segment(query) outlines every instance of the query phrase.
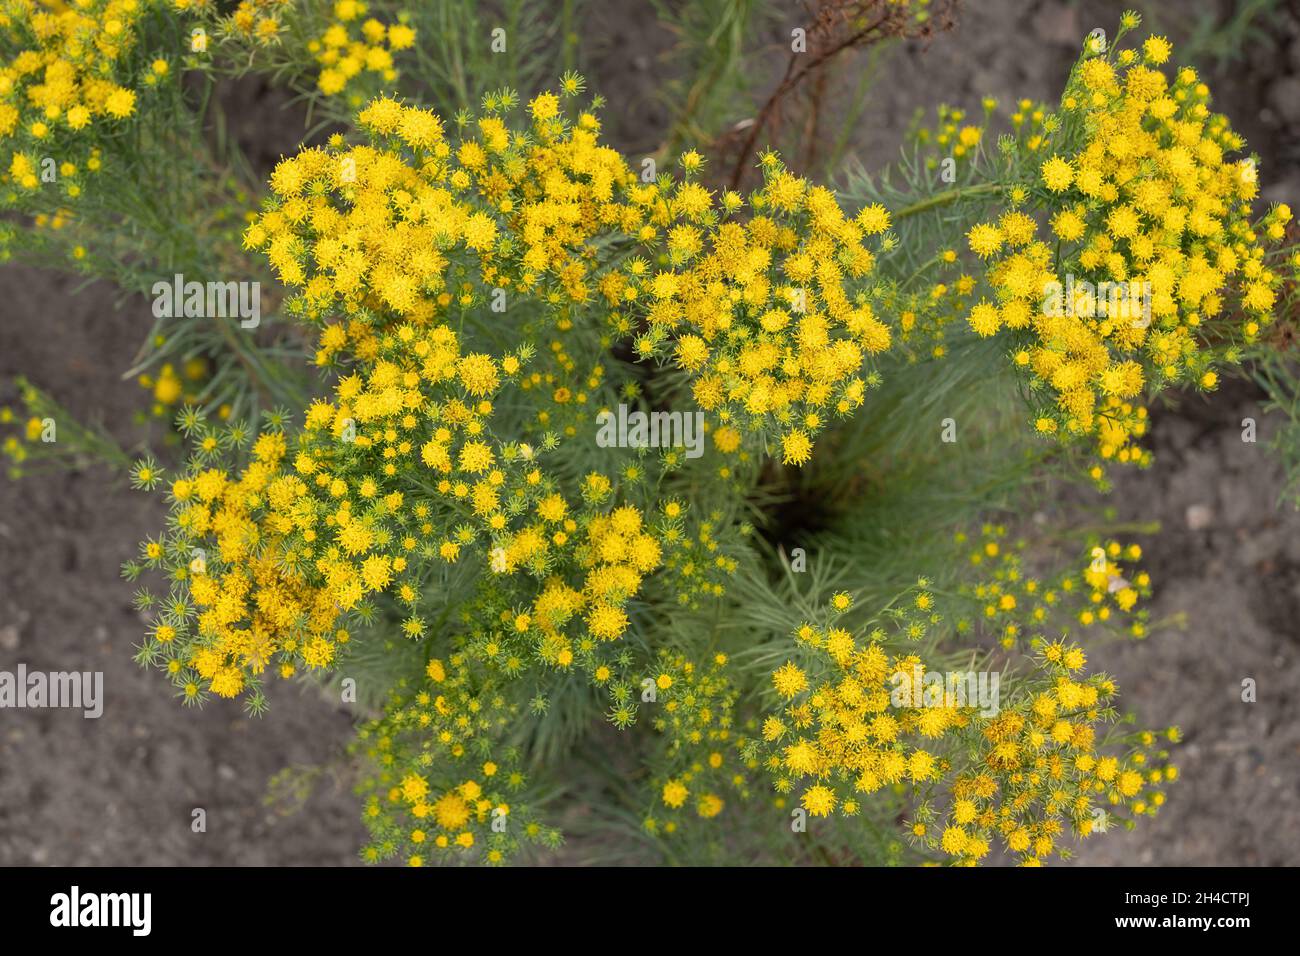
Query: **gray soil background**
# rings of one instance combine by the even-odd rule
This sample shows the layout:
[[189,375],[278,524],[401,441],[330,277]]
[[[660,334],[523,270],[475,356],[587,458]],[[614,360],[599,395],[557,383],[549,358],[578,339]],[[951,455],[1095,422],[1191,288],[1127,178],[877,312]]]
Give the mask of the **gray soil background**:
[[[364,838],[357,805],[339,768],[355,716],[311,688],[281,685],[266,718],[250,719],[230,704],[183,710],[156,675],[137,668],[130,657],[143,628],[118,567],[164,519],[159,502],[96,469],[0,482],[0,669],[103,670],[108,720],[55,710],[0,712],[0,865],[350,865]],[[1189,395],[1155,414],[1153,469],[1123,475],[1107,501],[1124,521],[1160,521],[1160,532],[1140,538],[1155,587],[1151,619],[1173,622],[1147,640],[1093,650],[1092,662],[1114,675],[1144,725],[1182,727],[1181,778],[1160,814],[1134,831],[1083,842],[1076,860],[1091,865],[1297,865],[1300,850],[1300,513],[1279,503],[1283,474],[1265,444],[1277,428],[1252,384],[1226,384],[1212,400]],[[956,30],[922,47],[898,47],[885,65],[853,146],[870,170],[893,158],[914,109],[945,102],[975,110],[982,95],[1055,100],[1083,35],[1098,25],[1112,34],[1124,4],[976,1],[962,5]],[[99,421],[126,446],[139,437],[130,420],[144,393],[121,377],[149,324],[143,301],[115,308],[112,290],[51,272],[5,267],[0,274],[0,382],[24,374],[81,419]],[[1264,197],[1300,205],[1300,13],[1283,14],[1233,63],[1198,62],[1223,110],[1263,158]],[[668,118],[656,83],[673,37],[656,24],[650,3],[603,3],[579,25],[590,87],[610,100],[606,114],[614,144],[632,152],[658,142]],[[260,90],[243,88],[236,131],[255,161],[267,166],[296,143],[295,124]],[[1182,44],[1200,19],[1222,22],[1231,2],[1148,3],[1147,24]],[[288,766],[326,766],[310,796],[292,813],[267,803],[269,778]],[[770,55],[756,53],[754,71],[778,70],[784,63],[774,28]],[[1241,422],[1247,416],[1259,421],[1259,444],[1242,443]],[[1258,682],[1258,703],[1239,700],[1245,677]],[[190,832],[193,809],[207,811],[207,833]]]

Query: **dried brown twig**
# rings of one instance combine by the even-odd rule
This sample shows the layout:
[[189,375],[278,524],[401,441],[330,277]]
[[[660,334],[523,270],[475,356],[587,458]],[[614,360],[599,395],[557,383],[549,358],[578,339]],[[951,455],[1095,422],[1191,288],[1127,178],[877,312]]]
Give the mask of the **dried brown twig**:
[[749,167],[760,137],[766,132],[769,139],[775,137],[797,94],[805,93],[804,126],[805,158],[809,166],[816,153],[817,128],[822,111],[822,101],[829,87],[829,66],[846,51],[865,49],[890,39],[928,39],[938,32],[953,27],[956,0],[947,0],[934,4],[927,18],[918,21],[915,5],[889,0],[809,0],[807,6],[811,24],[806,30],[804,49],[792,49],[782,78],[753,119],[739,124],[719,143],[725,153],[729,141],[738,143],[730,181],[731,188],[737,188]]

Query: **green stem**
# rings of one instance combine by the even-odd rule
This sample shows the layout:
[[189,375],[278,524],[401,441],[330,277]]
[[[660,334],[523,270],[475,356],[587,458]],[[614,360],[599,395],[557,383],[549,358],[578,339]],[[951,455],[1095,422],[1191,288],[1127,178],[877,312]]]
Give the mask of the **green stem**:
[[892,218],[896,221],[907,217],[951,204],[961,199],[1001,192],[1004,188],[1001,183],[985,183],[973,186],[963,186],[937,193],[894,212]]

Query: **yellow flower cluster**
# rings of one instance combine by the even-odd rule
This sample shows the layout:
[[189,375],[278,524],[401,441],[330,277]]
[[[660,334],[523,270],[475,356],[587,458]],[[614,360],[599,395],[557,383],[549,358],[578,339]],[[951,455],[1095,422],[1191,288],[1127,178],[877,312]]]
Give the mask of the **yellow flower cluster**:
[[527,843],[553,847],[559,844],[558,832],[539,823],[527,807],[519,802],[527,786],[513,750],[495,759],[479,757],[518,715],[460,652],[444,661],[435,657],[426,663],[424,688],[414,693],[398,693],[386,706],[384,716],[362,727],[356,748],[367,756],[372,773],[361,781],[361,789],[369,792],[362,815],[373,839],[362,851],[363,860],[375,862],[397,856],[413,867],[454,857],[475,859],[493,865],[504,863]]
[[772,425],[780,431],[783,461],[800,466],[810,459],[813,440],[832,414],[846,416],[862,404],[867,385],[860,373],[865,359],[889,349],[893,333],[862,294],[852,295],[845,284],[871,274],[876,258],[864,240],[889,228],[889,214],[880,206],[868,206],[855,218],[846,217],[832,192],[789,173],[770,152],[761,158],[765,185],[749,197],[750,216],[743,222],[735,217],[746,205],[739,194],[728,192],[721,198],[721,221],[707,190],[693,180],[699,158],[687,153],[684,179],[672,187],[659,183],[632,188],[630,202],[649,216],[636,235],[649,239],[662,230],[666,235],[667,268],[652,270],[640,259],[606,276],[600,288],[611,304],[636,303],[649,326],[634,342],[641,355],[669,356],[694,377],[693,392],[697,405],[715,414],[721,423],[752,431]]
[[[1051,214],[1051,239],[1041,239],[1035,219],[1020,209],[1009,209],[998,220],[976,224],[967,235],[973,252],[990,260],[989,275],[997,300],[982,300],[969,310],[969,326],[982,337],[1008,328],[1025,344],[1014,353],[1015,363],[1029,372],[1036,387],[1049,389],[1055,401],[1035,421],[1038,432],[1066,437],[1092,435],[1101,458],[1146,463],[1150,456],[1132,443],[1146,431],[1146,411],[1139,399],[1145,389],[1188,382],[1212,389],[1218,380],[1210,365],[1215,358],[1235,361],[1235,344],[1252,341],[1269,318],[1279,278],[1266,266],[1258,228],[1250,222],[1250,202],[1258,192],[1254,160],[1227,158],[1244,145],[1223,116],[1209,112],[1209,90],[1192,69],[1181,69],[1171,82],[1158,67],[1169,57],[1169,44],[1151,36],[1140,54],[1130,48],[1084,58],[1070,78],[1058,117],[1050,117],[1052,156],[1041,163],[1039,195]],[[1279,206],[1266,215],[1261,227],[1270,236],[1278,236],[1291,211]]]
[[[1112,540],[1088,548],[1083,569],[1063,572],[1045,580],[1026,571],[1023,561],[1024,541],[1006,543],[1006,525],[989,523],[982,526],[978,541],[971,542],[966,532],[957,532],[954,542],[960,546],[975,544],[967,558],[970,566],[981,570],[984,580],[962,588],[963,593],[977,602],[977,618],[985,630],[997,637],[1003,648],[1014,649],[1024,638],[1037,639],[1048,626],[1064,635],[1071,634],[1070,620],[1085,628],[1117,620],[1118,615],[1129,619],[1126,631],[1137,639],[1147,636],[1147,611],[1137,608],[1139,600],[1151,596],[1149,573],[1135,569],[1126,571],[1121,562],[1135,562],[1141,559],[1141,547]],[[958,621],[958,630],[963,631],[971,626],[969,621]],[[1067,622],[1060,621],[1068,613]]]
[[768,746],[765,762],[779,792],[788,793],[810,779],[800,798],[801,806],[810,816],[855,815],[861,807],[860,797],[904,781],[922,787],[940,778],[945,768],[932,743],[971,719],[968,710],[955,706],[922,707],[920,700],[895,707],[891,694],[899,684],[898,673],[908,680],[925,669],[916,655],[890,655],[877,631],[862,639],[847,627],[803,625],[795,635],[798,646],[815,656],[808,670],[789,660],[772,673],[772,685],[784,708],[764,720],[760,733]]
[[[1155,786],[1173,778],[1173,771],[1150,771],[1149,734],[1117,742],[1141,744],[1121,758],[1101,754],[1096,725],[1115,722],[1115,685],[1107,678],[1078,676],[1087,663],[1083,650],[1061,637],[1049,643],[1040,633],[1054,627],[1053,611],[1068,610],[1084,627],[1132,611],[1140,596],[1149,593],[1149,578],[1137,571],[1131,584],[1121,576],[1119,561],[1140,559],[1140,549],[1111,541],[1092,549],[1087,570],[1043,582],[1023,572],[1019,546],[1006,547],[1004,526],[987,524],[968,560],[982,581],[960,587],[958,597],[974,601],[978,619],[1011,651],[1027,626],[1037,674],[994,685],[994,672],[937,672],[914,653],[890,650],[923,639],[943,621],[930,581],[921,580],[890,605],[893,635],[881,624],[853,627],[844,622],[854,603],[847,592],[832,596],[824,624],[803,623],[793,636],[797,655],[771,673],[771,685],[783,707],[763,720],[760,744],[746,750],[747,756],[760,756],[781,794],[802,788],[798,803],[809,816],[855,815],[863,795],[905,783],[920,799],[910,834],[915,844],[973,864],[989,853],[995,832],[1027,862],[1040,862],[1057,850],[1064,816],[1082,836],[1096,824],[1090,795],[1100,793],[1138,813],[1152,813],[1165,799]],[[940,785],[951,786],[953,801],[942,832],[929,795]],[[955,632],[970,637],[972,621],[959,618]],[[1145,614],[1138,614],[1131,633],[1142,636]],[[964,532],[955,539],[959,548],[969,542]]]
[[392,53],[412,48],[415,41],[415,30],[400,18],[398,23],[386,24],[373,17],[362,19],[368,11],[367,4],[358,0],[338,0],[333,7],[333,20],[322,35],[308,44],[308,49],[321,67],[318,82],[318,89],[327,96],[340,95],[362,73],[374,74],[386,84],[391,84],[397,75]]
[[198,391],[210,376],[209,362],[203,357],[194,357],[184,362],[179,371],[173,363],[164,363],[156,374],[142,373],[137,379],[138,384],[149,392],[153,400],[151,411],[154,416],[160,418],[167,415],[180,404],[195,404],[198,398]]
[[[1104,676],[1079,677],[1087,658],[1077,645],[1056,642],[1040,645],[1037,677],[1018,686],[1016,698],[995,717],[976,722],[969,733],[976,735],[976,760],[954,778],[949,806],[941,816],[927,803],[920,808],[910,829],[913,840],[968,865],[980,861],[996,838],[1025,865],[1039,866],[1055,853],[1069,858],[1061,838],[1069,833],[1082,838],[1117,824],[1131,826],[1134,816],[1154,815],[1165,800],[1164,788],[1178,776],[1156,734],[1147,731],[1099,741],[1097,724],[1114,722],[1115,684]],[[1178,730],[1171,728],[1162,735],[1169,742],[1178,741]]]
[[[226,33],[237,37],[253,40],[260,44],[269,45],[279,41],[283,27],[280,15],[281,9],[291,5],[293,0],[241,0],[237,7],[223,20],[222,25]],[[195,5],[186,3],[184,8],[191,8]]]
[[[0,5],[0,48],[5,51],[0,67],[0,177],[23,191],[37,190],[42,180],[41,159],[59,144],[65,180],[77,174],[76,156],[70,159],[69,134],[76,134],[98,121],[111,122],[132,116],[136,109],[136,92],[122,83],[122,63],[135,44],[137,23],[153,5],[153,0],[89,0],[71,5],[24,0],[10,0]],[[159,61],[162,72],[167,70],[166,61]]]
[[337,649],[330,633],[339,615],[357,609],[369,595],[389,591],[414,609],[404,627],[409,638],[423,637],[425,624],[414,613],[420,590],[416,557],[453,564],[475,543],[490,574],[522,572],[537,582],[530,612],[518,616],[513,627],[534,640],[536,653],[547,663],[566,668],[573,662],[572,630],[575,620],[595,640],[613,641],[629,626],[623,606],[661,561],[660,543],[643,526],[642,513],[630,505],[606,509],[613,490],[608,478],[593,472],[582,485],[582,505],[575,507],[542,472],[530,447],[495,441],[490,430],[492,395],[521,366],[518,357],[462,353],[456,334],[443,324],[420,329],[405,323],[379,341],[372,365],[337,382],[334,401],[317,401],[308,410],[304,431],[291,444],[285,433],[265,430],[252,447],[253,461],[236,475],[203,464],[204,437],[190,469],[173,484],[177,538],[150,559],[165,565],[198,550],[202,566],[177,567],[179,614],[169,638],[184,637],[164,657],[194,671],[220,696],[235,696],[275,658],[288,677],[300,662],[313,669],[331,665]]
[[[27,419],[20,434],[8,434],[0,445],[0,451],[13,462],[13,471],[17,474],[17,467],[27,461],[29,453],[26,443],[32,443],[39,440],[43,426],[42,419],[32,416]],[[11,407],[0,407],[0,425],[14,425],[20,420]]]
[[[647,325],[634,344],[641,353],[670,359],[693,376],[695,401],[721,421],[749,429],[776,424],[785,462],[803,465],[829,414],[846,415],[862,403],[866,385],[860,373],[864,358],[890,347],[892,333],[862,296],[850,296],[845,283],[869,275],[876,259],[863,240],[888,228],[890,218],[882,206],[867,207],[854,219],[846,218],[831,192],[787,173],[774,156],[764,156],[765,186],[749,198],[754,215],[742,222],[732,218],[746,203],[737,193],[723,195],[720,214],[709,191],[695,181],[700,158],[688,153],[683,180],[640,183],[616,152],[598,142],[599,121],[585,112],[571,126],[561,117],[559,98],[543,93],[531,103],[532,135],[511,132],[499,115],[509,104],[494,102],[458,144],[448,141],[442,120],[433,113],[385,98],[374,100],[357,119],[382,145],[346,147],[341,140],[281,162],[271,180],[279,203],[247,231],[248,246],[264,249],[285,283],[303,287],[301,308],[315,316],[341,303],[348,312],[367,304],[420,322],[451,307],[470,309],[494,294],[534,294],[569,322],[568,314],[599,297],[610,308],[609,323],[621,335],[631,334],[640,315]],[[601,233],[662,250],[666,267],[656,270],[638,256],[602,264],[592,243]],[[481,286],[448,284],[447,275],[455,251],[476,257]],[[353,343],[342,328],[323,337],[320,360]]]
[[294,511],[292,498],[299,484],[280,472],[287,446],[283,434],[268,431],[255,443],[252,462],[236,476],[196,462],[193,470],[171,484],[177,535],[171,542],[145,542],[145,558],[151,565],[168,567],[174,582],[168,613],[152,635],[170,672],[189,700],[201,697],[204,680],[209,691],[226,698],[241,694],[249,676],[256,678],[278,658],[281,675],[291,677],[298,663],[321,668],[334,659],[336,643],[346,641],[346,632],[331,633],[339,611],[330,589],[310,586],[299,564],[301,556],[289,550],[279,529],[290,530],[294,516],[305,523],[309,510]]
[[[511,132],[492,112],[477,121],[478,138],[466,136],[457,147],[446,140],[443,122],[435,113],[380,97],[359,113],[358,122],[386,145],[345,147],[340,138],[323,149],[309,149],[279,163],[270,181],[277,203],[247,231],[248,247],[262,249],[287,285],[303,287],[300,307],[310,317],[336,309],[355,314],[364,306],[422,323],[454,306],[459,311],[486,304],[487,294],[470,284],[453,286],[446,280],[453,252],[477,256],[481,281],[490,289],[537,295],[542,300],[584,302],[589,295],[585,242],[620,209],[612,200],[615,178],[629,173],[616,152],[597,143],[595,117],[586,113],[571,130],[556,120],[555,98],[543,96],[533,103],[535,138]],[[347,346],[357,350],[350,329],[337,328],[322,335],[321,361]]]
[[[965,110],[942,104],[936,110],[936,120],[934,128],[920,124],[912,133],[912,137],[920,147],[936,146],[936,155],[926,156],[926,168],[933,171],[939,168],[941,156],[951,156],[955,163],[968,162],[983,140],[986,126],[967,122],[967,114]],[[990,98],[983,101],[983,107],[986,118],[997,108],[997,101]]]
[[[979,285],[966,260],[954,246],[940,247],[929,260],[907,270],[911,273],[903,283],[886,282],[873,291],[873,301],[880,313],[898,316],[898,351],[910,364],[925,359],[942,359],[948,354],[954,317],[966,316]],[[982,101],[983,115],[978,122],[969,122],[966,111],[940,105],[935,127],[921,125],[910,134],[925,167],[941,182],[958,184],[898,210],[901,220],[960,196],[973,197],[1004,192],[1001,183],[987,181],[989,129],[999,109],[997,100],[988,96]],[[1018,152],[1031,154],[1042,149],[1048,132],[1058,122],[1042,104],[1023,98],[1008,117]],[[880,246],[886,254],[916,242],[905,233],[887,235]],[[1030,193],[1025,187],[1016,185],[1005,191],[1013,206],[1024,203]]]
[[660,806],[645,816],[644,825],[648,832],[672,835],[682,824],[681,816],[689,809],[691,817],[714,819],[726,809],[728,800],[747,801],[752,794],[747,771],[754,765],[740,754],[746,740],[734,728],[734,710],[739,693],[726,673],[727,655],[717,653],[706,667],[700,667],[680,653],[660,650],[654,675],[643,679],[642,701],[653,693],[654,729],[662,736],[662,753],[657,763],[664,775],[653,783]]

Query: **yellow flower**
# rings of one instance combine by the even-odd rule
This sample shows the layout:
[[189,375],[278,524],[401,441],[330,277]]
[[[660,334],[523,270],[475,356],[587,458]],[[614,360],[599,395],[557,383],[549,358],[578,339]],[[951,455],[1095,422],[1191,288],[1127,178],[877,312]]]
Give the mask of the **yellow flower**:
[[972,308],[968,320],[971,328],[982,337],[987,337],[995,333],[1001,324],[1001,320],[997,308],[984,300]]
[[836,805],[837,799],[834,790],[824,785],[818,784],[809,788],[803,793],[801,803],[811,816],[818,817],[828,816]]
[[550,93],[541,93],[532,100],[529,105],[533,117],[538,121],[544,121],[552,119],[558,115],[559,102],[558,97]]
[[967,234],[971,249],[982,258],[987,258],[997,252],[1002,246],[1003,238],[997,227],[991,224],[982,223],[974,225]]
[[1169,58],[1172,51],[1172,46],[1166,38],[1156,35],[1152,35],[1145,40],[1143,46],[1144,57],[1148,62],[1159,65],[1165,63]]
[[135,111],[135,92],[118,87],[105,100],[104,107],[107,113],[116,118],[124,118],[130,116]]
[[685,802],[688,795],[688,788],[678,780],[669,780],[662,789],[662,799],[665,805],[674,809],[681,807]]
[[883,232],[890,227],[890,214],[881,204],[877,203],[865,207],[860,211],[857,220],[858,224],[867,235],[872,235]]
[[806,433],[801,430],[795,430],[782,437],[783,460],[784,464],[803,465],[810,459],[812,444]]
[[1058,156],[1053,157],[1042,164],[1041,170],[1044,182],[1048,189],[1054,192],[1061,192],[1068,188],[1073,180],[1074,171],[1069,161]]
[[791,662],[787,663],[773,673],[773,684],[780,696],[786,699],[792,698],[808,688],[807,679],[803,671]]

